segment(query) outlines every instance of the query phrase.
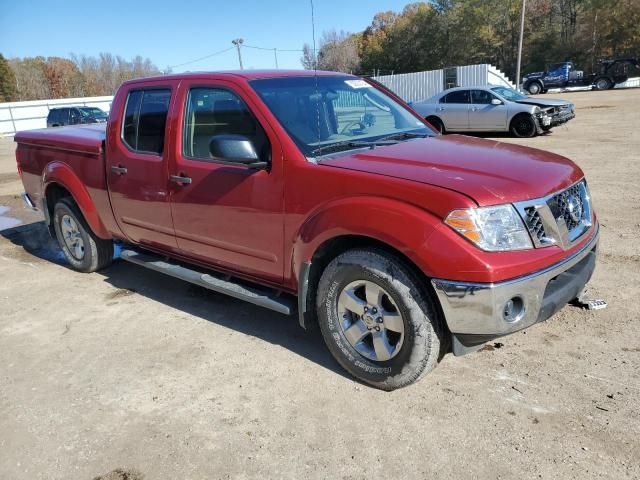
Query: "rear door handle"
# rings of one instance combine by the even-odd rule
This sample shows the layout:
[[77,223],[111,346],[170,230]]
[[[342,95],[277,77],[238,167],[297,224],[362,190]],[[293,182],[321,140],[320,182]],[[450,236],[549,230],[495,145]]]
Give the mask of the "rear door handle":
[[170,181],[171,181],[178,184],[191,184],[193,180],[189,177],[178,175],[170,175]]
[[112,166],[111,169],[112,172],[117,174],[118,175],[122,175],[127,173],[127,168],[119,165],[117,166]]

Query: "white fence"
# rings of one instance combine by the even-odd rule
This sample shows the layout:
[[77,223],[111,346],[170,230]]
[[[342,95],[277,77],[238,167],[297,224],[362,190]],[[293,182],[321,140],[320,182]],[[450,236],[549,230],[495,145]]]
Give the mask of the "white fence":
[[489,84],[502,85],[515,88],[515,86],[504,73],[493,66],[488,64],[478,64],[480,65],[461,66],[444,69],[403,74],[374,77],[373,78],[389,88],[406,101],[419,101],[430,97],[451,86],[468,86]]
[[66,106],[95,106],[109,113],[113,96],[102,96],[100,97],[73,98],[50,100],[41,100],[17,102],[0,103],[0,136],[5,135],[12,135],[21,130],[30,130],[46,127],[46,119],[51,108]]

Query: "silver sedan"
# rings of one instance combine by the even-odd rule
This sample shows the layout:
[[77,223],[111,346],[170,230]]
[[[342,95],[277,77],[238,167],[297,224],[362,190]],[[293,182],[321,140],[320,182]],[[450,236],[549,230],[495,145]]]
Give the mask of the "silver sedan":
[[572,103],[561,100],[531,98],[507,87],[492,85],[472,87],[458,87],[446,90],[426,100],[410,104],[412,108],[425,118],[440,132],[481,132],[500,131],[509,132],[518,137],[530,137],[549,131],[552,127],[563,124],[575,117],[574,108]]

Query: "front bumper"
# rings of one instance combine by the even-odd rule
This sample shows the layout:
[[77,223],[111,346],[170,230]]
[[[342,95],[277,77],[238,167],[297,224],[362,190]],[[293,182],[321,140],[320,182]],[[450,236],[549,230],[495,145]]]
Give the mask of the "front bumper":
[[550,127],[553,127],[561,125],[565,123],[574,118],[575,118],[575,113],[573,112],[566,112],[568,113],[563,113],[555,115],[551,117]]
[[432,282],[441,305],[449,329],[453,335],[453,345],[454,355],[463,354],[476,349],[485,342],[523,329],[549,318],[570,301],[577,297],[591,277],[594,270],[599,235],[597,224],[596,230],[589,242],[578,251],[561,262],[542,270],[519,278],[497,283],[471,283],[438,279],[433,279]]

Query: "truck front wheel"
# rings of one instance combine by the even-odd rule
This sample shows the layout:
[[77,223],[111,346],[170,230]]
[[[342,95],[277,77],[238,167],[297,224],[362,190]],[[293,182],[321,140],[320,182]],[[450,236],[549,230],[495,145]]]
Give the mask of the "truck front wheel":
[[53,218],[55,232],[59,244],[68,262],[74,270],[87,273],[96,271],[109,265],[113,257],[113,242],[109,240],[104,240],[96,236],[88,225],[77,205],[71,197],[64,197],[58,201],[54,207]]
[[321,332],[330,352],[343,367],[357,379],[384,390],[392,390],[412,384],[435,367],[440,357],[442,335],[437,310],[429,293],[414,274],[401,259],[380,250],[368,249],[349,250],[338,256],[327,266],[320,279],[317,295],[318,318]]
[[538,82],[531,82],[526,88],[526,89],[531,95],[535,95],[540,93],[542,90],[542,85]]

